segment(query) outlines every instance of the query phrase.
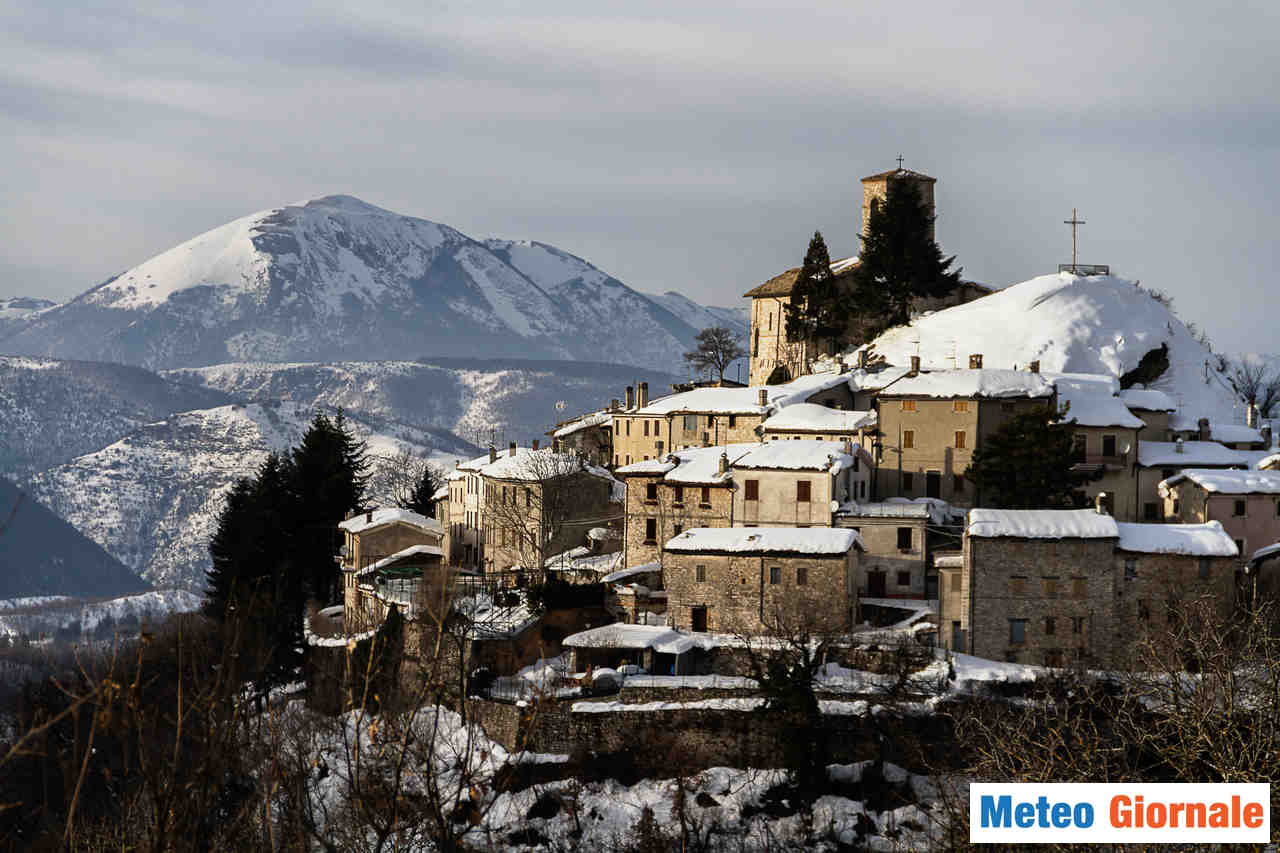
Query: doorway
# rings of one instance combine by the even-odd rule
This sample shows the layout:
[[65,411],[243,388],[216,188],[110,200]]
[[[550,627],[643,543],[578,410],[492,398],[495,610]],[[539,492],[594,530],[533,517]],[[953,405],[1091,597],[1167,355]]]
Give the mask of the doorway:
[[707,610],[706,606],[697,606],[691,608],[691,630],[694,632],[707,632]]
[[937,471],[930,471],[926,473],[926,496],[932,498],[941,498],[941,473]]

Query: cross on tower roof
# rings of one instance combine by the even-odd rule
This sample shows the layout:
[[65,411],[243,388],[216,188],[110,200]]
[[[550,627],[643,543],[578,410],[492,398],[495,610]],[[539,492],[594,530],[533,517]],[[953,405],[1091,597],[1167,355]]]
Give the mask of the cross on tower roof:
[[898,169],[902,169],[903,160],[905,160],[901,154],[897,156]]
[[1077,211],[1074,207],[1071,220],[1064,220],[1064,224],[1070,224],[1072,232],[1072,272],[1074,275],[1077,271],[1077,228],[1079,225],[1086,224],[1086,222],[1078,219]]

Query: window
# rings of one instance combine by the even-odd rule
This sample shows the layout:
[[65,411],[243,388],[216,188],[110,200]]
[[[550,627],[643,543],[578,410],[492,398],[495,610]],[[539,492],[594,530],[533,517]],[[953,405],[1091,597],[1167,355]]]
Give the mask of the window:
[[706,486],[701,487],[700,502],[700,506],[705,508],[710,507],[711,503],[710,487]]
[[653,518],[649,518],[645,520],[645,544],[655,544],[657,536],[657,521]]
[[1009,642],[1012,644],[1023,644],[1026,640],[1026,619],[1009,619]]
[[912,529],[909,527],[897,527],[897,549],[904,551],[910,551],[912,548]]
[[853,466],[852,470],[856,473],[860,471],[860,460],[859,456],[856,451],[853,455]]
[[727,425],[730,429],[736,427],[736,422],[737,416],[732,414],[727,416]]
[[706,581],[706,566],[701,564],[695,566],[695,582],[701,583]]
[[646,438],[649,434],[649,421],[643,421],[643,434]]
[[966,431],[955,431],[955,443],[954,445],[956,449],[965,449],[966,445]]
[[744,496],[746,501],[758,501],[759,497],[759,481],[750,479],[745,481],[745,494]]
[[903,430],[902,443],[903,449],[914,449],[914,430]]
[[781,567],[777,566],[772,566],[769,570],[769,581],[770,585],[778,585],[781,581]]
[[684,496],[683,486],[673,486],[673,503],[677,506],[683,506]]
[[1078,599],[1083,599],[1087,597],[1086,579],[1082,577],[1073,577],[1071,580],[1071,597]]
[[1144,520],[1149,522],[1158,521],[1160,516],[1158,503],[1152,502],[1145,502],[1143,511]]
[[1113,457],[1117,455],[1116,450],[1116,435],[1104,435],[1102,438],[1102,455],[1106,457]]
[[951,574],[951,580],[950,587],[952,593],[960,593],[962,590],[962,573],[958,571]]
[[626,435],[630,437],[631,431],[631,421],[628,419],[626,422]]
[[1082,634],[1084,629],[1085,617],[1081,616],[1076,616],[1071,618],[1072,626],[1072,634]]
[[1134,558],[1126,558],[1124,561],[1124,580],[1134,580],[1137,576],[1137,560]]
[[1238,551],[1242,556],[1245,552],[1245,541],[1242,539],[1234,539]]
[[620,465],[620,457],[617,453],[616,455],[615,453],[614,462],[615,467],[619,467]]
[[1044,623],[1044,631],[1045,635],[1054,635],[1056,631],[1056,621],[1055,617],[1046,617]]
[[1056,598],[1058,590],[1058,577],[1042,577],[1043,585],[1043,595],[1047,598]]
[[1233,502],[1233,515],[1236,517],[1245,517],[1246,515],[1247,504],[1245,500],[1238,499]]
[[899,571],[897,574],[897,585],[901,587],[909,587],[911,584],[911,575],[909,571]]
[[656,502],[658,495],[658,487],[656,482],[651,482],[646,484],[645,500],[651,502]]
[[796,499],[798,503],[809,503],[811,499],[811,485],[809,480],[798,480],[796,486]]
[[1198,570],[1199,578],[1203,580],[1209,579],[1211,574],[1211,567],[1212,563],[1210,558],[1206,557],[1200,557],[1199,560]]
[[1172,503],[1172,512],[1176,519],[1180,514],[1180,502],[1178,499],[1174,499]]
[[901,400],[901,411],[908,412],[913,412],[917,411],[917,401],[913,400]]
[[525,504],[526,508],[530,508],[532,505],[532,492],[530,488],[525,488],[524,491],[525,500]]
[[687,432],[693,432],[697,430],[697,415],[683,415],[683,429]]
[[964,493],[966,486],[966,481],[963,474],[955,474],[953,478],[953,490],[956,494],[960,494]]
[[807,567],[803,566],[798,566],[796,570],[796,584],[799,586],[807,585]]
[[1276,517],[1280,519],[1280,502],[1277,502],[1276,507]]
[[673,536],[679,536],[683,531],[683,524],[677,523],[673,525]]
[[953,412],[958,413],[967,413],[969,410],[969,404],[967,400],[955,400],[953,403]]
[[866,497],[866,492],[867,482],[864,480],[859,482],[859,498],[861,499]]
[[912,472],[902,472],[902,490],[909,493],[909,492],[913,491],[914,485],[914,478]]
[[772,329],[772,312],[768,312],[767,319],[767,329],[771,331]]

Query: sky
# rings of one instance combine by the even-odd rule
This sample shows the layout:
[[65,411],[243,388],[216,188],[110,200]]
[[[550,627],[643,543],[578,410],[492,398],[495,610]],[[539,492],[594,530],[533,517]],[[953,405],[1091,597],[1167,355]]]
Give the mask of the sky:
[[903,164],[936,177],[937,239],[970,279],[1000,287],[1050,272],[1069,259],[1071,209],[1081,217],[1079,258],[1169,293],[1180,316],[1205,330],[1220,352],[1275,351],[1276,198],[1280,189],[1280,4],[1270,3],[1109,2],[855,3],[588,2],[298,3],[112,3],[0,0],[0,295],[67,299],[203,231],[256,211],[336,192],[452,226],[474,237],[536,238],[583,257],[640,291],[676,291],[709,304],[741,304],[741,293],[800,261],[814,229],[822,231],[834,257],[857,253],[862,177]]

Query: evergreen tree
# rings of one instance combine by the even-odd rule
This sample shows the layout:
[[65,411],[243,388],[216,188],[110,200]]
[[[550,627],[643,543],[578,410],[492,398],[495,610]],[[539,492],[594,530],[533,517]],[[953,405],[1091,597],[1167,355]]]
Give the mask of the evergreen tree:
[[209,546],[212,567],[206,574],[204,612],[213,619],[221,620],[226,616],[228,606],[233,599],[235,586],[247,572],[254,570],[257,549],[261,539],[255,507],[255,482],[248,478],[240,478],[228,494],[218,517],[216,529]]
[[1069,424],[1061,423],[1056,414],[1045,406],[1012,418],[983,440],[982,446],[975,450],[965,477],[977,486],[980,507],[1026,509],[1083,506],[1087,501],[1080,487],[1090,478],[1087,474],[1072,470],[1075,463],[1072,434]]
[[400,502],[401,507],[418,513],[429,518],[433,516],[435,502],[433,495],[445,483],[439,471],[432,465],[428,463],[423,463],[418,477],[406,499]]
[[929,233],[934,218],[925,206],[914,183],[908,180],[889,181],[885,202],[872,208],[858,264],[853,273],[853,298],[858,314],[879,318],[879,323],[889,326],[907,323],[912,300],[919,297],[945,297],[959,284],[961,269],[950,270],[955,256],[945,257]]
[[791,292],[791,298],[785,308],[787,340],[794,343],[824,339],[834,342],[842,334],[844,327],[844,315],[835,280],[831,272],[829,254],[821,233],[816,230],[805,255],[802,266]]
[[295,540],[292,556],[305,593],[327,605],[336,595],[337,585],[334,558],[341,544],[337,526],[349,512],[360,508],[368,478],[369,464],[364,443],[355,439],[341,411],[332,419],[320,412],[315,416],[299,444],[292,452],[292,504],[295,510],[291,527]]

